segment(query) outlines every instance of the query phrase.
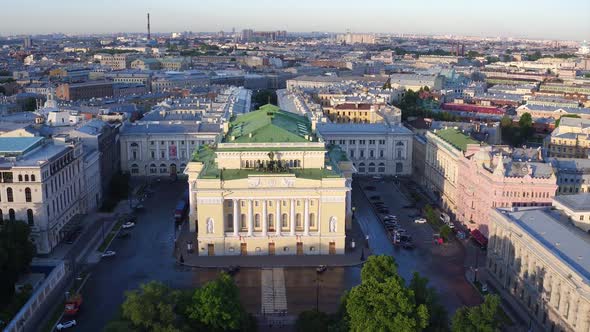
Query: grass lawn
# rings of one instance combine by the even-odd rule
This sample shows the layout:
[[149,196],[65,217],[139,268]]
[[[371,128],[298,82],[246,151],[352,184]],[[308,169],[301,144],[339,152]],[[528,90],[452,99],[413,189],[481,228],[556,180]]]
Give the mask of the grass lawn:
[[105,239],[102,243],[98,249],[99,252],[104,252],[108,247],[119,230],[125,221],[123,218],[120,218],[112,229],[109,233],[105,238]]

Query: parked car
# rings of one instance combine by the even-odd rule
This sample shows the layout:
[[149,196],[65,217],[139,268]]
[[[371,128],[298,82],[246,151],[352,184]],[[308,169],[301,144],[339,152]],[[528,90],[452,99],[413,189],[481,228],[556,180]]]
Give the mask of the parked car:
[[222,270],[230,275],[235,275],[240,270],[240,266],[236,265],[231,265],[227,267]]
[[404,249],[414,249],[415,247],[414,243],[410,241],[401,241],[400,244]]
[[396,220],[397,218],[397,216],[395,215],[389,214],[384,217],[389,218]]
[[326,271],[327,270],[327,266],[325,265],[320,265],[316,268],[316,272],[318,273],[322,273]]
[[374,186],[365,186],[364,189],[370,191],[375,191],[376,189],[376,187]]
[[76,320],[72,320],[68,321],[62,322],[58,324],[57,323],[56,329],[59,330],[67,329],[77,325],[77,324]]
[[114,251],[106,251],[100,256],[103,257],[112,257],[116,255],[116,252]]
[[372,179],[375,180],[381,180],[384,178],[381,176],[373,176]]
[[125,239],[130,237],[132,235],[128,232],[122,232],[117,235],[117,238],[121,239]]
[[370,199],[375,201],[379,201],[381,198],[380,196],[376,195],[372,196],[371,195]]
[[424,218],[418,218],[413,221],[417,224],[422,224],[427,223],[427,220]]
[[402,208],[407,209],[415,208],[417,206],[414,204],[410,204],[402,206]]
[[489,289],[488,291],[488,287],[487,283],[483,282],[485,283],[482,283],[481,288],[482,293],[488,293]]
[[127,229],[135,227],[135,223],[133,222],[125,222],[122,226],[123,229]]

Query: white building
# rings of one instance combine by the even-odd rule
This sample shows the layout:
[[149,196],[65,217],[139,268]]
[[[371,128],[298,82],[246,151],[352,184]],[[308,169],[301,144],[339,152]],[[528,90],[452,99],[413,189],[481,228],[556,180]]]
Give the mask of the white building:
[[536,323],[544,331],[569,331],[586,332],[590,330],[590,254],[590,236],[575,227],[561,222],[550,210],[539,208],[519,208],[519,211],[493,210],[490,231],[490,240],[487,252],[487,266],[493,283],[520,305],[522,316],[529,315],[525,319]]
[[555,196],[553,200],[553,207],[563,212],[573,223],[577,227],[587,232],[590,232],[590,193],[581,193],[583,194],[567,195],[563,195]]
[[21,220],[27,222],[31,227],[31,238],[37,249],[37,253],[46,254],[50,252],[65,235],[65,228],[75,215],[85,212],[80,204],[80,198],[86,195],[82,146],[78,141],[68,140],[59,136],[50,141],[40,137],[0,137],[0,220]]

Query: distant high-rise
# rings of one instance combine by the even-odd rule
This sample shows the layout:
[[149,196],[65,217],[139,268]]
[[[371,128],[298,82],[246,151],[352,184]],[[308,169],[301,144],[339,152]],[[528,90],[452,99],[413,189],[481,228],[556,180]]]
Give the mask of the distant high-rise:
[[151,14],[147,13],[147,39],[150,40],[151,40],[150,23],[150,15]]
[[26,50],[27,49],[32,47],[32,41],[31,36],[25,36],[23,42],[23,46]]

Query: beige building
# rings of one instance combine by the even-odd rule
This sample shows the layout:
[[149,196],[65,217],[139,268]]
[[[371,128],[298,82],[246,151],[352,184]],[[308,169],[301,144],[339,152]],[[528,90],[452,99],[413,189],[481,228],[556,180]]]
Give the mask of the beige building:
[[487,253],[487,266],[493,283],[510,296],[509,300],[517,303],[524,319],[529,320],[537,326],[533,330],[589,332],[590,328],[590,247],[590,239],[587,233],[559,221],[552,211],[540,208],[518,208],[519,211],[493,210],[490,231],[490,240]]
[[459,162],[463,157],[463,153],[467,151],[469,144],[474,151],[479,150],[479,142],[476,141],[465,135],[458,130],[453,128],[431,131],[426,133],[426,155],[425,159],[426,163],[424,171],[425,176],[424,181],[427,189],[432,192],[435,196],[440,198],[443,208],[455,214],[457,211],[457,204],[456,200],[457,192],[457,185],[459,173]]
[[114,70],[121,70],[129,68],[132,61],[138,57],[134,55],[124,54],[103,54],[100,58],[100,62],[102,66],[106,66],[111,68]]
[[342,151],[335,147],[328,147],[315,133],[308,118],[279,110],[276,106],[266,105],[259,110],[242,115],[230,123],[225,123],[224,136],[220,143],[199,150],[185,172],[189,176],[190,199],[190,229],[197,232],[198,248],[199,255],[295,255],[344,254],[346,230],[351,223],[351,178],[354,168]]
[[545,138],[544,145],[549,157],[570,158],[581,158],[585,159],[590,158],[590,120],[576,118],[562,117],[559,126],[550,135]]

